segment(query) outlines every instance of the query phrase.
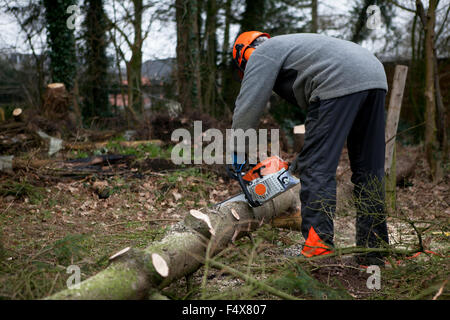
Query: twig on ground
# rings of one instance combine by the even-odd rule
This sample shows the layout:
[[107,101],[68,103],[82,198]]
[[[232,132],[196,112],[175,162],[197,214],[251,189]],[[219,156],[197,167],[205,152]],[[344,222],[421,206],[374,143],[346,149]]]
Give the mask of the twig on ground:
[[180,220],[181,219],[169,218],[157,218],[153,219],[139,220],[129,221],[125,221],[113,224],[103,226],[106,227],[110,227],[124,224],[131,223],[137,223],[156,222],[160,222],[164,221],[175,222],[179,222]]
[[448,280],[445,280],[442,285],[439,289],[438,291],[432,299],[432,300],[436,300],[442,293],[445,286]]
[[403,249],[387,248],[373,248],[351,247],[345,248],[335,248],[333,252],[329,254],[319,256],[315,256],[310,258],[303,257],[299,257],[294,259],[297,263],[303,262],[307,262],[327,258],[351,254],[360,253],[368,253],[372,252],[387,253],[391,253],[403,255],[408,255],[416,253],[421,251],[419,249],[407,250]]
[[283,299],[290,300],[300,300],[296,297],[281,291],[275,288],[268,285],[263,282],[253,278],[233,268],[211,259],[208,259],[209,264],[220,268],[248,282],[265,291]]

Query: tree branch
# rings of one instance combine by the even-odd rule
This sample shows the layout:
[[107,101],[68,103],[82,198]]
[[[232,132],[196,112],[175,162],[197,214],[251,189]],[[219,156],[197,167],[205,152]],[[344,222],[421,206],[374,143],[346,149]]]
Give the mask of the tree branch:
[[416,0],[416,11],[421,21],[424,28],[426,28],[427,23],[427,19],[426,15],[425,10],[424,8],[421,0]]
[[398,7],[409,12],[414,13],[416,12],[416,10],[406,7],[398,3],[397,1],[393,0],[389,0],[387,1]]

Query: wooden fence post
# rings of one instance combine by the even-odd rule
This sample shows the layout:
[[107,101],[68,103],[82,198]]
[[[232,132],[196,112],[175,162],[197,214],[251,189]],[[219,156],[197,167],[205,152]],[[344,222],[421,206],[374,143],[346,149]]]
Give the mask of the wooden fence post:
[[386,195],[386,201],[387,207],[395,210],[396,206],[396,160],[395,143],[402,101],[407,74],[408,67],[403,65],[396,65],[389,104],[388,114],[387,116],[385,134],[386,148],[385,153]]

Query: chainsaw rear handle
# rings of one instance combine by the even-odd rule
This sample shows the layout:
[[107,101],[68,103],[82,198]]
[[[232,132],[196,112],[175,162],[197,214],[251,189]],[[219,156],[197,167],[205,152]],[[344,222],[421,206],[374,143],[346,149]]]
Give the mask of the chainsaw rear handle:
[[233,165],[227,165],[226,168],[228,175],[232,178],[238,181],[241,188],[249,205],[252,207],[257,207],[262,205],[263,204],[258,201],[254,201],[252,197],[247,188],[242,176],[242,170],[244,167],[247,161],[245,159],[243,163],[238,164],[236,160],[236,156],[235,154],[233,160]]
[[259,201],[254,201],[250,193],[249,193],[242,176],[241,172],[231,171],[230,166],[226,166],[226,169],[229,176],[233,179],[237,180],[244,194],[247,201],[251,207],[257,207],[262,205]]
[[241,187],[248,202],[251,207],[258,207],[262,205],[259,201],[253,199],[246,186],[241,174],[238,174],[238,179],[237,179]]

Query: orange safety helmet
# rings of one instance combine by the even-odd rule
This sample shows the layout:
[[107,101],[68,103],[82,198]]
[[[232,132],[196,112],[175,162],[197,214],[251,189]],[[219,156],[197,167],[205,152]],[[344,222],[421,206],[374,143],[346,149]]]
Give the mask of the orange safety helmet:
[[247,62],[252,54],[256,47],[254,44],[252,45],[257,38],[264,36],[270,38],[269,34],[256,31],[250,31],[240,34],[236,40],[233,47],[233,59],[237,66],[239,70],[243,73]]

